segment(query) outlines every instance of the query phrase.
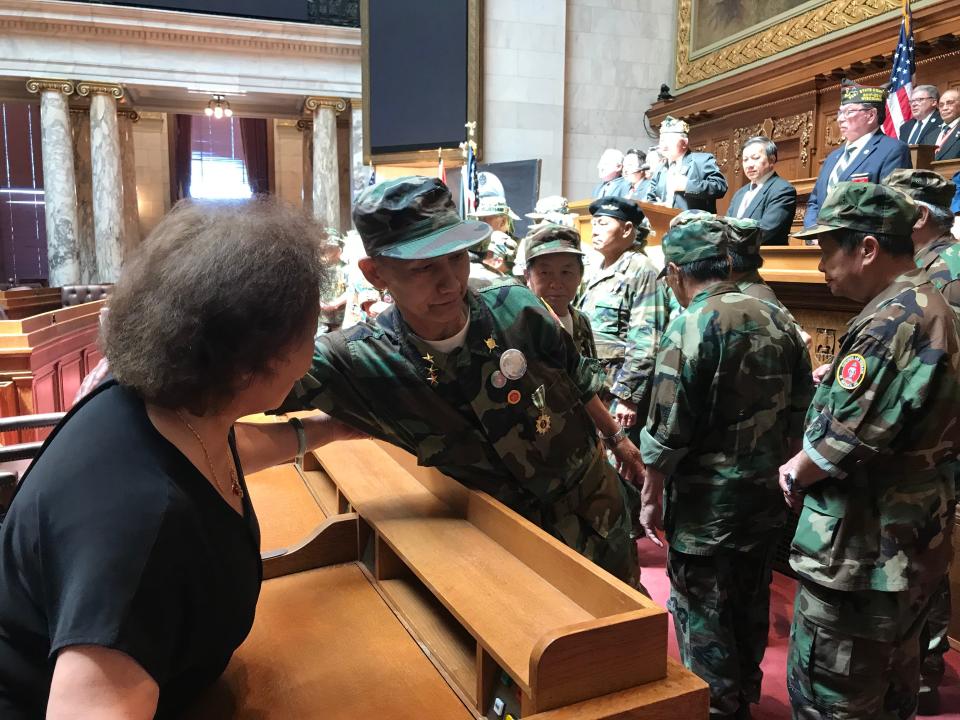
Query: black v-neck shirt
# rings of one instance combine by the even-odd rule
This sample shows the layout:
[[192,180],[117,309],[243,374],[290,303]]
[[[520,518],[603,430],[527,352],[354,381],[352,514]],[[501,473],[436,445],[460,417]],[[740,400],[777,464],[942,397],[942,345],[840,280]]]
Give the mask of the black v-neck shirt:
[[[161,687],[157,718],[172,717],[202,689],[218,677],[251,628],[262,577],[259,526],[245,491],[242,516],[235,512],[187,458],[152,426],[142,400],[132,391],[111,380],[73,409],[55,430],[24,477],[0,530],[0,719],[15,720],[44,717],[57,652],[73,645],[97,645],[122,651],[137,661]],[[231,433],[230,443],[236,462],[236,450]]]

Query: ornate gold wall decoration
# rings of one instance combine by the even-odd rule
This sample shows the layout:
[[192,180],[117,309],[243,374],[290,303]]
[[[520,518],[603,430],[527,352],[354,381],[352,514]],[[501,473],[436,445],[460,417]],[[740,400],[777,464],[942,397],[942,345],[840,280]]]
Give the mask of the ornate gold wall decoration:
[[730,143],[727,139],[716,142],[714,155],[720,168],[726,175],[730,160]]
[[[801,165],[806,166],[810,156],[810,144],[813,131],[813,112],[809,111],[777,119],[768,118],[759,123],[753,125],[737,128],[734,132],[733,144],[736,152],[741,152],[743,145],[749,138],[760,135],[769,137],[774,141],[797,138],[800,146],[799,161]],[[738,175],[741,171],[740,163],[735,163],[734,173]]]
[[41,93],[46,90],[55,90],[67,95],[73,94],[75,90],[75,85],[71,80],[61,79],[53,79],[31,78],[26,81],[26,89],[31,93]]
[[830,120],[827,124],[824,140],[827,146],[839,146],[845,141],[840,131],[838,123],[834,120]]
[[679,89],[752,64],[832,33],[900,8],[901,0],[828,0],[818,7],[759,31],[744,39],[722,47],[697,58],[692,58],[690,53],[693,0],[679,0],[677,54],[675,87]]

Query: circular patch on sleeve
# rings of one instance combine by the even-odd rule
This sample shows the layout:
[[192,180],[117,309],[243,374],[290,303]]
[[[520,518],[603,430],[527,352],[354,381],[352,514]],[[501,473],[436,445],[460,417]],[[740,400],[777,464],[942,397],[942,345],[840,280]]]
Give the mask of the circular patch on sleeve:
[[852,390],[858,387],[862,382],[867,372],[867,364],[865,358],[859,354],[849,354],[840,363],[836,372],[836,380],[841,387],[848,390]]

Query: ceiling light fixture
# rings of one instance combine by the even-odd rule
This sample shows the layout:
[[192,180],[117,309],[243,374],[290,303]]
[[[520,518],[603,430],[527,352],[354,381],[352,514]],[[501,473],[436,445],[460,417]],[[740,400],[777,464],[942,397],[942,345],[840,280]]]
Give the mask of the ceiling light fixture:
[[230,118],[234,114],[229,103],[223,95],[215,95],[208,103],[204,111],[205,115],[209,117],[212,116],[217,119],[225,117]]

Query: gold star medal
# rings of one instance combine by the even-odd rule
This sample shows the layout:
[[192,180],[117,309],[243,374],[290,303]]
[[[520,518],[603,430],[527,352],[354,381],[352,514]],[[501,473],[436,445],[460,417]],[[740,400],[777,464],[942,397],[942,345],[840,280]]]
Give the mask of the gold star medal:
[[438,370],[434,362],[433,356],[429,353],[421,358],[428,364],[426,372],[426,379],[432,386],[436,386],[438,383]]
[[492,352],[497,348],[497,344],[494,338],[492,336],[487,339],[484,342],[487,348]]
[[532,403],[540,412],[535,422],[535,426],[537,433],[542,435],[548,432],[551,426],[551,416],[546,412],[545,393],[545,389],[542,384],[534,392],[531,397]]

